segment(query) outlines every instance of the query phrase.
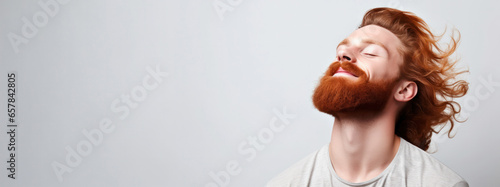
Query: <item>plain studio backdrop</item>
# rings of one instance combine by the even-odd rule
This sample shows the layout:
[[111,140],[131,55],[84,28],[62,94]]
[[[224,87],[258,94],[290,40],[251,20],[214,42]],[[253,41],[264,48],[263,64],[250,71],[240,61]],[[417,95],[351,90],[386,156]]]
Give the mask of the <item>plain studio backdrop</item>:
[[[441,42],[447,43],[454,28],[460,31],[462,40],[454,58],[460,58],[459,67],[469,69],[470,73],[464,76],[471,84],[469,94],[458,101],[463,105],[462,117],[469,120],[456,126],[456,136],[450,140],[442,133],[433,137],[434,156],[461,175],[473,186],[493,186],[500,183],[500,125],[497,118],[500,99],[499,18],[498,1],[427,1],[406,0],[352,1],[298,0],[254,1],[243,0],[135,1],[66,0],[10,1],[2,0],[0,4],[0,68],[2,80],[0,86],[0,159],[2,163],[0,186],[260,186],[297,161],[328,143],[334,118],[315,110],[311,100],[313,90],[324,72],[334,58],[337,44],[358,27],[365,12],[373,7],[391,7],[414,12],[428,23],[434,33],[441,34],[447,29]],[[16,74],[15,110],[15,138],[10,138],[8,123],[8,76],[12,73]],[[15,151],[9,150],[11,140],[15,142]]]

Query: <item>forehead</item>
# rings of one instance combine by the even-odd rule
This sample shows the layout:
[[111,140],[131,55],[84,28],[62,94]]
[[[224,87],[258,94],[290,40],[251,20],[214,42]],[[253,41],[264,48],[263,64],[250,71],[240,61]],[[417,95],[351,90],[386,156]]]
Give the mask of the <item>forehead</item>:
[[375,25],[368,25],[363,27],[356,30],[338,45],[357,45],[359,46],[364,43],[371,43],[375,44],[380,45],[386,49],[390,53],[397,53],[398,49],[402,46],[402,44],[398,37],[390,31],[382,27]]

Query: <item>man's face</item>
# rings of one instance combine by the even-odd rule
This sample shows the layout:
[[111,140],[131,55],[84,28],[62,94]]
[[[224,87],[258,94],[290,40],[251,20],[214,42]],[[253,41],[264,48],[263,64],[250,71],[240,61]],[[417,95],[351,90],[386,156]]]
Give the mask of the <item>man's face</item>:
[[332,63],[317,87],[313,96],[313,101],[315,105],[320,111],[331,114],[335,116],[339,113],[371,111],[380,111],[386,104],[399,77],[399,66],[403,64],[403,59],[398,50],[402,45],[399,39],[393,33],[386,29],[379,26],[369,25],[355,31],[338,45],[337,50],[337,61]]
[[[398,50],[402,45],[398,37],[388,30],[379,26],[373,25],[368,25],[355,31],[338,45],[337,50],[337,61],[342,61],[349,62],[354,64],[365,72],[370,80],[376,81],[389,79],[397,77],[399,74],[399,67],[403,62],[403,58]],[[333,76],[346,76],[340,73]]]

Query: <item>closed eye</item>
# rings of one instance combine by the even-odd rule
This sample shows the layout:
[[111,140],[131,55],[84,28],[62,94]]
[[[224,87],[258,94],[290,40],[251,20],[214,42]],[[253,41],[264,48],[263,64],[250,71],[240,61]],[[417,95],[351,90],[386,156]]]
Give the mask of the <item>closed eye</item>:
[[365,55],[373,57],[377,56],[377,55],[370,53],[362,53]]

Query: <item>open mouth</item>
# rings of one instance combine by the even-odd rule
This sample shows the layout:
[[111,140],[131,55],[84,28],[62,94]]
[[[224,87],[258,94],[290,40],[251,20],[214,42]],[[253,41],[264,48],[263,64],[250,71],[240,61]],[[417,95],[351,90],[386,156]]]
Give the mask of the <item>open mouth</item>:
[[339,68],[336,72],[335,72],[333,76],[347,76],[358,77],[358,76],[350,72],[345,70],[340,67]]

